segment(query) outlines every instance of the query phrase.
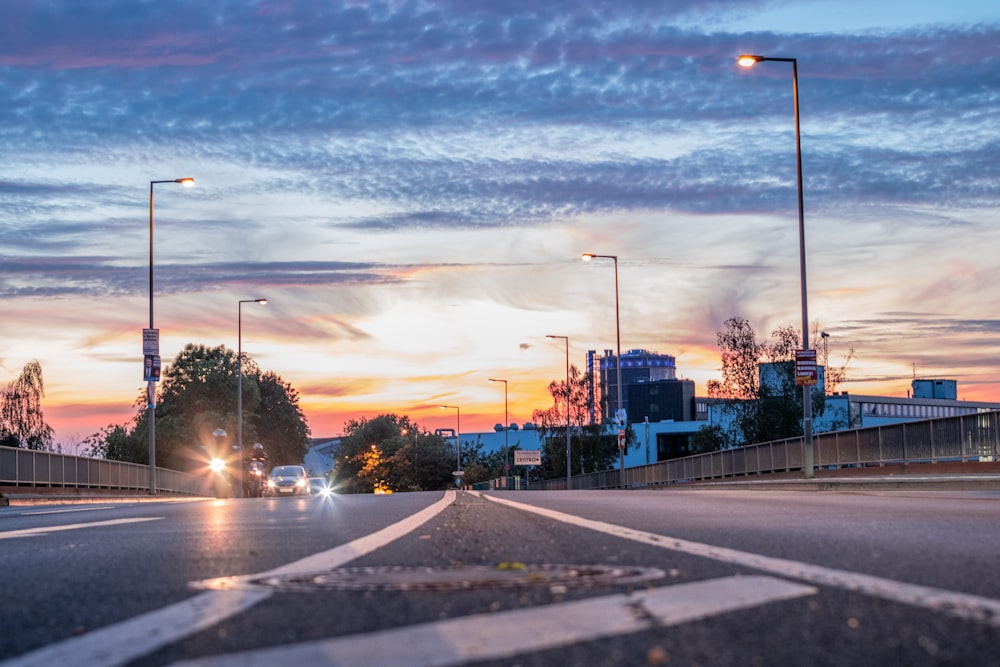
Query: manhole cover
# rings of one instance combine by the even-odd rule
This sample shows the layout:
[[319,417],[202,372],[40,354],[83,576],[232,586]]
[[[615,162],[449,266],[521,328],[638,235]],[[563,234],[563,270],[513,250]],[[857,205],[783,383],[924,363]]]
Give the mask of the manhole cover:
[[199,583],[199,587],[217,589],[260,587],[283,591],[442,591],[504,589],[534,586],[572,588],[617,584],[633,584],[662,578],[666,574],[660,569],[620,566],[503,563],[495,566],[464,566],[440,568],[424,567],[374,567],[340,568],[324,572],[267,577],[225,578]]

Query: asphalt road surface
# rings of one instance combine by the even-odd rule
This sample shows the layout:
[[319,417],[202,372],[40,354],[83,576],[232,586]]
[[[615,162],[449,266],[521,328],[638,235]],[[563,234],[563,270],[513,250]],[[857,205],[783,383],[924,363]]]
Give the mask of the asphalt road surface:
[[23,506],[0,508],[0,666],[222,665],[290,667],[294,665],[751,665],[1000,665],[1000,492],[661,491],[476,492]]

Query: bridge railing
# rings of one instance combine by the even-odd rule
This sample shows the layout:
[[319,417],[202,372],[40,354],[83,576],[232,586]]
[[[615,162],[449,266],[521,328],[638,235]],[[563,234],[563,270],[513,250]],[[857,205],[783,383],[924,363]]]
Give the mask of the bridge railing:
[[[143,492],[149,489],[148,467],[145,465],[18,448],[0,447],[0,486],[19,487],[68,488]],[[205,479],[201,476],[163,468],[156,468],[156,487],[158,492],[197,495],[205,495]]]
[[[955,461],[1000,461],[1000,411],[991,411],[967,415],[816,434],[813,438],[814,465],[821,469]],[[805,460],[804,437],[792,438],[664,461],[625,469],[625,485],[629,487],[659,485],[801,470]],[[617,488],[622,486],[622,475],[619,468],[571,477],[570,482],[573,489]],[[531,482],[530,488],[547,490],[566,489],[567,479],[561,478]]]

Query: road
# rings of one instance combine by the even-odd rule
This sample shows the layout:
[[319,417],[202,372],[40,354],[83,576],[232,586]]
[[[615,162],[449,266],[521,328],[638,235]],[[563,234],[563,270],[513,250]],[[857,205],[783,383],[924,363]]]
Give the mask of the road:
[[994,491],[911,491],[882,492],[718,491],[445,492],[385,495],[21,506],[0,508],[0,585],[4,592],[0,615],[0,667],[58,664],[104,667],[111,665],[487,665],[996,665],[1000,638],[1000,493]]

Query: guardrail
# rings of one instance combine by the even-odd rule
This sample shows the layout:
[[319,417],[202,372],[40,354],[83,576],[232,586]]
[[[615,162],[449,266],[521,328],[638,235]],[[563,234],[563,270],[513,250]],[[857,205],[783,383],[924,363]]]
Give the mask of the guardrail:
[[[814,466],[825,469],[955,461],[1000,461],[1000,411],[989,411],[975,414],[816,434],[813,439]],[[799,437],[664,461],[625,469],[626,487],[659,485],[801,470],[804,464],[804,437]],[[572,489],[621,488],[623,477],[619,468],[571,477],[569,481]],[[532,481],[530,488],[537,490],[559,490],[567,488],[567,478]],[[472,487],[483,490],[497,487],[492,480]]]
[[[0,447],[0,486],[14,487],[75,488],[84,489],[149,492],[148,467],[144,465],[17,448]],[[206,495],[205,477],[163,468],[156,468],[156,488],[158,492],[192,495]]]

